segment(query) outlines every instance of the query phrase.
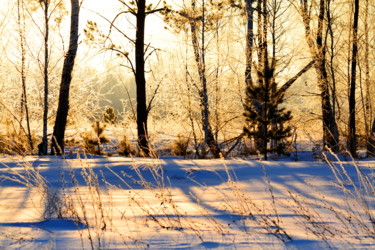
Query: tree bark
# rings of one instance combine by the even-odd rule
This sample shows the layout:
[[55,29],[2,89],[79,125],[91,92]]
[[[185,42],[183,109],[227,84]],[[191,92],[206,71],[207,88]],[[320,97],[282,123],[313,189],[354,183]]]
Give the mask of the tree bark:
[[310,25],[310,19],[307,0],[303,0],[301,9],[303,21],[305,28],[305,36],[313,58],[315,70],[317,74],[318,85],[320,90],[322,113],[323,139],[323,144],[331,149],[336,153],[339,149],[339,134],[335,116],[332,109],[331,98],[329,90],[329,84],[328,75],[326,67],[326,55],[325,46],[323,43],[323,27],[325,11],[325,0],[320,0],[319,7],[318,29],[317,30],[316,40],[314,41]]
[[42,143],[38,145],[40,155],[47,155],[48,153],[48,140],[47,136],[48,126],[48,113],[49,105],[48,101],[49,89],[49,0],[45,0],[43,1],[44,13],[45,30],[44,39],[44,70],[43,74],[44,80],[44,100],[43,123],[43,132]]
[[371,132],[370,130],[369,135],[367,142],[367,151],[368,157],[375,157],[375,118],[372,122]]
[[245,80],[246,86],[248,86],[253,84],[252,79],[252,67],[253,47],[253,41],[254,37],[253,26],[253,15],[252,0],[246,0],[246,5],[247,23],[246,44],[246,61],[245,76]]
[[[195,59],[198,69],[198,71],[202,88],[199,92],[201,108],[202,121],[202,125],[204,133],[204,144],[208,146],[214,158],[219,158],[221,151],[215,139],[209,119],[210,112],[209,107],[208,97],[207,82],[205,64],[205,59],[204,36],[205,31],[204,28],[204,7],[203,5],[202,22],[202,43],[199,47],[197,32],[196,20],[190,18],[190,27],[192,35],[192,41]],[[192,4],[193,9],[195,9],[195,1],[193,1]]]
[[55,154],[60,155],[64,154],[64,140],[67,121],[68,114],[69,110],[69,101],[70,89],[72,78],[72,74],[75,62],[75,60],[78,48],[78,38],[80,6],[79,0],[71,0],[71,18],[70,35],[69,48],[64,60],[64,62],[60,87],[59,99],[57,113],[53,132],[52,141],[51,154]]
[[348,143],[347,143],[350,154],[355,158],[357,157],[356,148],[356,143],[357,139],[356,134],[356,102],[355,98],[356,88],[356,69],[357,65],[358,47],[358,30],[359,8],[359,0],[354,0],[354,13],[353,26],[352,49],[351,70],[351,74],[349,96],[349,130]]
[[[18,23],[20,40],[21,54],[21,71],[20,69],[22,86],[21,109],[21,116],[20,123],[22,123],[23,115],[23,109],[25,112],[27,131],[27,135],[31,151],[35,150],[34,149],[33,141],[31,133],[30,120],[28,102],[26,86],[26,74],[25,70],[26,66],[26,60],[25,39],[24,33],[25,31],[25,23],[24,16],[22,20],[21,19],[22,14],[21,11],[21,5],[24,3],[19,0],[17,2],[17,7]],[[23,6],[22,9],[23,11]]]
[[144,44],[146,9],[146,0],[137,0],[137,12],[136,16],[137,24],[135,47],[135,75],[137,94],[137,122],[138,144],[141,155],[146,156],[150,156],[150,150],[148,138],[148,128],[147,124],[148,116],[148,112],[146,102],[146,91],[145,68],[145,59]]
[[372,100],[370,92],[370,87],[371,83],[370,76],[370,63],[369,56],[370,50],[369,27],[368,23],[370,22],[369,17],[369,0],[366,0],[365,9],[365,19],[364,23],[365,29],[365,59],[364,57],[365,63],[365,86],[366,90],[365,105],[365,122],[366,132],[367,150],[367,154],[373,158],[375,155],[375,148],[374,141],[375,129],[373,126],[372,130],[370,127],[373,121],[372,108]]

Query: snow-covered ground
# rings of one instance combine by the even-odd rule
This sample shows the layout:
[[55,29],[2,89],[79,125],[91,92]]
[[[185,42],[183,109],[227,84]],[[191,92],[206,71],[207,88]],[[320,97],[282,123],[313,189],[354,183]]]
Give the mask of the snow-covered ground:
[[73,155],[72,159],[62,159],[58,157],[1,157],[0,216],[0,248],[45,249],[114,249],[118,248],[201,249],[215,248],[224,249],[240,249],[269,248],[273,249],[352,248],[375,248],[375,228],[374,173],[375,161],[365,159],[358,162],[335,162],[330,164],[313,159],[311,152],[299,152],[299,162],[288,159],[273,161],[263,161],[240,159],[197,160],[168,157],[157,159],[81,156]]

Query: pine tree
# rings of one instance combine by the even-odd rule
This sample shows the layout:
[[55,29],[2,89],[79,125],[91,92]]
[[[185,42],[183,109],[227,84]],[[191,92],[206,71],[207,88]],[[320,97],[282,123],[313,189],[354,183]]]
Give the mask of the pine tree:
[[291,135],[291,127],[286,123],[292,119],[291,111],[285,111],[285,108],[280,107],[284,100],[284,92],[278,91],[274,76],[274,69],[270,67],[266,63],[262,70],[258,70],[258,79],[257,84],[251,84],[246,87],[246,98],[244,115],[246,119],[246,124],[244,128],[244,133],[250,138],[254,139],[256,148],[264,155],[264,159],[267,160],[267,154],[268,150],[267,145],[271,140],[271,151],[282,153],[284,149],[282,141]]
[[87,133],[82,135],[82,137],[85,143],[85,147],[88,153],[92,153],[98,155],[102,155],[101,145],[109,142],[108,138],[104,135],[104,130],[105,132],[106,125],[101,123],[98,119],[92,124],[92,132]]
[[117,123],[117,120],[119,118],[115,115],[114,108],[108,106],[103,114],[103,122],[108,124],[112,124],[112,125]]

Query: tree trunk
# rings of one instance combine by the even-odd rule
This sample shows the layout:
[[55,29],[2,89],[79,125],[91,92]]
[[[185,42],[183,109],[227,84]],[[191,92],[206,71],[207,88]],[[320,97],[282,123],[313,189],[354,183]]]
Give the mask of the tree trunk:
[[325,47],[323,43],[323,28],[325,9],[325,0],[320,0],[319,9],[318,28],[317,32],[316,41],[314,41],[310,25],[310,19],[307,0],[303,0],[301,9],[303,21],[305,28],[305,36],[313,58],[314,64],[315,69],[317,74],[318,85],[320,90],[322,113],[323,139],[323,144],[331,149],[336,153],[339,149],[339,136],[338,129],[335,116],[334,115],[331,102],[331,98],[329,90],[329,84],[328,75],[326,67],[326,54]]
[[[207,82],[205,64],[205,59],[204,36],[205,30],[204,10],[204,6],[203,4],[202,23],[202,43],[200,47],[199,45],[197,33],[196,20],[190,19],[190,25],[192,36],[192,41],[194,53],[199,75],[202,88],[199,92],[201,108],[202,120],[202,125],[204,133],[204,145],[208,146],[214,158],[219,158],[221,151],[215,139],[209,119],[210,110],[209,109],[208,97]],[[195,1],[193,1],[192,4],[193,9],[195,9]]]
[[365,11],[365,19],[364,23],[365,27],[365,56],[364,61],[365,59],[365,86],[366,90],[365,103],[365,120],[366,132],[367,150],[367,154],[373,158],[375,155],[375,147],[374,142],[375,128],[370,129],[371,124],[373,120],[372,109],[372,100],[370,92],[370,86],[371,82],[370,77],[370,60],[369,62],[370,45],[369,32],[370,32],[368,23],[370,22],[369,17],[369,0],[366,0]]
[[24,18],[21,22],[21,4],[23,4],[23,1],[22,3],[18,0],[17,3],[17,9],[19,33],[20,37],[21,57],[21,69],[20,71],[21,75],[22,89],[21,110],[21,117],[20,121],[22,124],[23,114],[23,110],[25,111],[26,121],[27,131],[27,135],[31,151],[35,150],[34,149],[33,141],[31,133],[30,122],[27,93],[26,88],[26,75],[25,68],[26,58],[25,41],[24,32],[25,26],[25,22]]
[[[333,116],[337,118],[336,119],[340,120],[340,110],[338,109],[339,105],[337,95],[336,70],[335,72],[335,68],[334,66],[335,58],[335,51],[336,47],[334,30],[333,23],[334,18],[333,17],[331,13],[331,4],[333,0],[328,0],[326,10],[327,8],[327,35],[329,36],[330,42],[330,46],[329,69],[329,73],[331,76],[331,81],[332,83],[331,88],[332,104],[332,108]],[[325,39],[328,40],[328,38]]]
[[357,157],[356,148],[356,140],[357,142],[356,133],[356,102],[355,98],[356,82],[356,69],[357,65],[358,47],[358,30],[359,8],[359,0],[354,0],[354,13],[353,26],[352,49],[351,70],[351,74],[349,96],[349,130],[348,143],[347,143],[350,154],[355,158]]
[[146,102],[146,89],[145,70],[144,47],[145,20],[146,14],[146,4],[145,0],[137,0],[137,7],[138,9],[136,17],[137,21],[137,25],[135,47],[135,58],[136,64],[135,75],[137,94],[137,122],[138,144],[141,155],[146,156],[150,156],[150,149],[148,139],[148,126],[147,128],[148,112]]
[[47,155],[48,153],[48,140],[47,136],[48,126],[48,113],[49,105],[48,101],[49,89],[49,38],[49,0],[44,0],[43,4],[44,6],[44,19],[45,23],[44,46],[44,76],[43,74],[44,80],[44,100],[43,123],[43,134],[42,143],[38,145],[40,155]]
[[253,84],[252,79],[252,67],[253,47],[253,41],[254,37],[253,26],[253,15],[252,0],[246,0],[246,5],[247,23],[246,44],[246,61],[245,76],[245,80],[246,86],[248,86]]
[[[260,1],[262,4],[262,9],[258,10],[263,18],[261,31],[262,41],[260,47],[262,53],[261,56],[261,69],[264,73],[263,74],[263,85],[264,83],[267,90],[270,86],[270,81],[273,79],[268,78],[268,72],[269,67],[268,54],[268,43],[267,39],[268,29],[268,19],[267,0]],[[264,135],[266,139],[262,141],[263,147],[264,160],[268,160],[268,147],[267,149],[268,141],[268,129],[269,123],[264,123],[266,124],[261,124],[264,131]],[[262,111],[262,118],[265,122],[267,119],[267,115],[269,111],[269,97],[268,95],[263,98],[264,103]]]
[[60,155],[64,154],[64,140],[68,114],[69,110],[69,99],[70,89],[72,78],[72,73],[78,48],[78,39],[79,19],[80,7],[79,0],[71,0],[71,18],[70,35],[69,48],[65,58],[64,63],[60,87],[59,100],[56,118],[53,132],[52,141],[51,154],[55,154]]
[[370,133],[369,132],[369,137],[367,143],[367,156],[370,157],[375,157],[375,118],[372,122],[372,125]]

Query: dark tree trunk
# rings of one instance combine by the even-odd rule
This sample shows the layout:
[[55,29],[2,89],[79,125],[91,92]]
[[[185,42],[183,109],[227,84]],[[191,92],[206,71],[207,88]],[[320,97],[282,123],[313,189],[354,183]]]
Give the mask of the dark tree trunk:
[[137,122],[138,144],[141,155],[146,156],[150,156],[150,149],[148,139],[148,127],[147,129],[148,112],[146,102],[146,82],[145,78],[144,39],[145,28],[146,8],[146,4],[145,0],[138,0],[137,5],[138,9],[136,17],[137,21],[137,26],[135,46],[135,59],[136,63],[135,75],[137,94]]
[[80,9],[79,0],[71,0],[71,18],[70,37],[69,48],[64,60],[61,82],[60,87],[59,100],[57,112],[56,119],[53,132],[51,154],[55,154],[60,155],[64,154],[64,142],[65,132],[67,120],[69,109],[69,99],[70,89],[72,77],[72,73],[78,48],[78,39],[79,17]]
[[364,23],[365,29],[364,27],[365,33],[365,59],[364,57],[365,63],[365,85],[366,89],[365,106],[365,124],[366,130],[367,150],[367,154],[373,158],[375,155],[375,147],[374,143],[375,127],[370,128],[373,122],[372,107],[372,98],[370,92],[370,87],[371,83],[370,78],[370,63],[369,58],[370,50],[369,27],[369,0],[366,0],[365,9],[365,19]]
[[318,54],[316,55],[315,62],[315,67],[318,74],[318,82],[321,93],[322,116],[323,126],[323,141],[324,145],[330,148],[335,152],[338,151],[338,129],[333,111],[329,89],[329,83],[327,70],[326,65],[326,49],[323,43],[323,27],[325,12],[325,0],[320,0],[318,25],[317,36],[316,41]]
[[370,130],[369,135],[367,142],[367,151],[368,157],[375,157],[375,118],[372,122],[371,132]]
[[48,140],[47,136],[48,126],[48,113],[49,107],[48,103],[49,87],[49,0],[44,0],[42,4],[43,4],[44,10],[45,32],[44,37],[44,70],[43,74],[44,80],[44,99],[43,122],[43,132],[42,143],[38,145],[40,155],[47,155],[48,153]]
[[356,102],[355,98],[356,82],[356,69],[357,65],[358,47],[358,30],[359,8],[359,0],[354,0],[354,13],[353,26],[352,49],[351,70],[351,74],[349,96],[349,133],[347,145],[348,145],[348,149],[351,155],[356,158],[357,157],[356,148],[356,140],[357,142],[356,133]]
[[246,4],[247,24],[246,45],[246,61],[245,76],[245,80],[246,86],[248,86],[253,84],[252,79],[252,69],[253,41],[254,37],[253,28],[253,15],[252,0],[246,0]]
[[314,61],[311,61],[294,76],[287,81],[279,88],[278,93],[279,94],[285,93],[288,88],[292,86],[292,84],[298,80],[299,78],[300,77],[305,73],[311,68],[313,67],[314,63]]

